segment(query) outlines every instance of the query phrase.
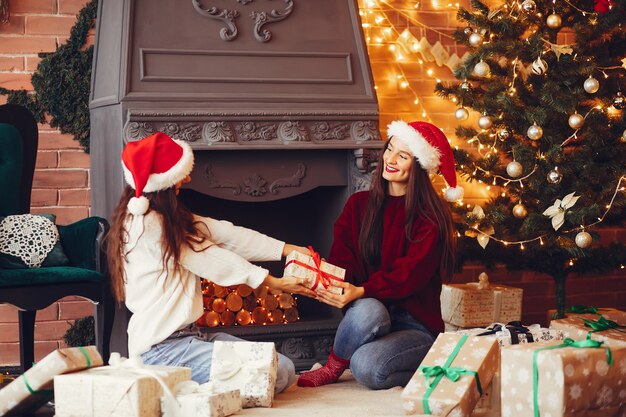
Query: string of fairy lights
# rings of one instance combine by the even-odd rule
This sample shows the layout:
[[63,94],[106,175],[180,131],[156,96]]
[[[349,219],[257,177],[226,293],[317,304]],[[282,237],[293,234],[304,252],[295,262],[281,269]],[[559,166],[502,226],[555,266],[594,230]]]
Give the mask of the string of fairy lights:
[[[407,1],[403,7],[399,7],[386,0],[360,0],[360,12],[368,48],[387,47],[395,59],[389,63],[392,70],[389,76],[401,90],[406,91],[422,118],[430,121],[430,116],[418,91],[412,86],[403,65],[429,66],[424,72],[436,82],[441,82],[435,75],[434,65],[424,60],[424,49],[433,47],[424,37],[418,41],[406,27],[401,31],[394,24],[388,13],[403,17],[408,25],[421,28],[428,34],[433,33],[436,37],[454,39],[451,35],[428,25],[416,18],[414,11],[423,8],[419,1]],[[517,92],[515,84],[524,80],[528,73],[543,74],[548,70],[546,61],[541,58],[543,54],[552,51],[558,56],[573,53],[572,44],[555,44],[543,38],[546,47],[531,65],[524,66],[518,57],[512,60],[508,94],[514,97]],[[484,186],[483,196],[488,197],[494,186],[503,187],[498,192],[505,198],[507,186],[525,187],[523,183],[538,172],[538,165],[523,176],[523,166],[513,158],[506,167],[508,177],[492,173],[478,166],[474,166],[474,176],[478,171],[493,179],[488,183],[474,177],[475,181]],[[492,129],[493,117],[485,113],[477,120],[482,132],[467,141],[468,148],[475,149],[482,158],[488,158],[495,154],[501,153],[498,148],[498,139],[504,140],[512,134],[508,128]],[[561,143],[561,149],[578,138],[578,134],[590,113],[594,111],[607,112],[609,117],[614,116],[626,106],[623,96],[619,91],[612,105],[606,106],[599,101],[583,115],[576,110],[569,117],[568,123],[573,130]],[[516,20],[525,18],[530,14],[543,19],[533,0],[514,0],[490,11],[488,19],[497,19],[507,15]],[[507,246],[518,245],[522,251],[528,243],[538,241],[542,246],[548,233],[529,239],[516,241],[499,238],[490,230],[486,233],[475,228],[477,234]],[[585,230],[602,222],[611,209],[618,194],[624,191],[622,176],[616,185],[615,192],[603,215],[597,221],[559,233],[583,233],[589,236]],[[466,32],[471,46],[477,47],[490,42],[495,35],[485,36],[485,32],[467,27]],[[459,4],[449,2],[442,6],[438,0],[431,0],[429,11],[448,13],[459,8]],[[623,65],[596,66],[596,70],[606,82],[611,76],[611,71],[622,71],[626,66],[626,57]],[[469,112],[453,94],[449,99],[458,105],[455,116],[461,122],[469,118]],[[566,0],[560,0],[589,19],[590,24],[597,24],[597,14],[580,8]],[[487,62],[481,61],[474,68],[474,75],[488,79],[491,73]],[[536,122],[528,127],[527,137],[534,141],[542,138],[543,130]],[[598,92],[600,82],[591,74],[585,82],[584,89],[591,94]],[[548,26],[554,29],[561,27],[562,18],[553,10],[545,19]],[[548,182],[559,183],[562,175],[556,165],[548,174]],[[525,35],[527,41],[538,29],[532,28]],[[471,83],[466,80],[460,86],[472,89]],[[479,136],[490,138],[488,143],[483,143]],[[521,201],[514,208],[525,209]],[[544,155],[537,153],[537,159],[545,159]],[[467,55],[460,59],[455,56],[460,64]],[[463,201],[457,201],[458,205],[465,205]],[[444,66],[439,58],[437,65]],[[622,138],[626,141],[626,130]],[[501,120],[503,115],[495,117]],[[557,0],[551,2],[556,5]]]

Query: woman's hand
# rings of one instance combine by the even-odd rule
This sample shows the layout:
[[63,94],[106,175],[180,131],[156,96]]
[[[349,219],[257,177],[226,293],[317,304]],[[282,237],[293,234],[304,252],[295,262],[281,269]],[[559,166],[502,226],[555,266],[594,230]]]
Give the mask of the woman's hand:
[[307,255],[310,255],[310,251],[307,248],[291,244],[290,244],[285,243],[283,251],[282,256],[285,257],[294,250]]
[[291,276],[285,276],[282,278],[278,278],[268,275],[263,283],[268,286],[272,289],[278,289],[284,292],[297,294],[307,296],[312,298],[316,298],[316,293],[312,290],[303,285],[302,284],[306,281],[302,278],[299,278]]
[[343,295],[338,295],[330,292],[324,288],[320,288],[317,293],[317,299],[331,306],[339,308],[343,308],[351,302],[359,298],[363,297],[365,291],[363,287],[359,287],[347,282],[333,282],[333,286],[339,287],[343,288]]

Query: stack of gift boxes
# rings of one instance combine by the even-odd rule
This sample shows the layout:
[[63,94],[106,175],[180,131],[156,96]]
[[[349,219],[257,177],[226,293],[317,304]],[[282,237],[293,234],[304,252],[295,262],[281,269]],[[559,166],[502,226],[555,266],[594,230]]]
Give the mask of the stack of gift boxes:
[[490,285],[484,274],[479,283],[444,285],[441,296],[442,314],[446,323],[446,333],[440,334],[401,395],[406,413],[456,417],[506,417],[529,416],[543,417],[588,416],[626,416],[626,313],[613,309],[599,309],[580,306],[572,307],[566,319],[552,319],[549,329],[536,325],[525,326],[520,323],[521,314],[522,289]]

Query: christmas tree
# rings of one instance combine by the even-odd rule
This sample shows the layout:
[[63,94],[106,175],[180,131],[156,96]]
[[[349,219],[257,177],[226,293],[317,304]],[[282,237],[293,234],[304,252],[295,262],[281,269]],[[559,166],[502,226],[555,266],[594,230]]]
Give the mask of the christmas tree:
[[440,95],[457,103],[456,119],[462,121],[468,119],[469,109],[479,112],[478,126],[460,125],[456,131],[457,137],[468,141],[468,150],[455,150],[457,168],[466,180],[481,182],[490,187],[491,199],[475,207],[457,206],[462,259],[478,260],[489,266],[501,262],[511,269],[522,269],[546,273],[555,278],[558,316],[562,318],[565,308],[565,280],[570,273],[598,272],[623,267],[626,250],[621,242],[601,246],[598,231],[605,226],[623,225],[626,181],[626,97],[626,1],[612,3],[608,0],[509,1],[494,8],[473,0],[471,10],[460,9],[457,18],[468,25],[455,33],[455,38],[469,47],[471,54],[454,72],[458,82],[449,84],[438,83],[436,89]]

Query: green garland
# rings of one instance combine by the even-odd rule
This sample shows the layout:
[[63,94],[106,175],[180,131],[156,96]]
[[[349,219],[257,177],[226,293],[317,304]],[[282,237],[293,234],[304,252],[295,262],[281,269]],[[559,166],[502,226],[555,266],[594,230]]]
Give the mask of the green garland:
[[75,323],[70,326],[63,337],[63,341],[70,347],[74,347],[95,345],[95,321],[93,316],[86,316],[75,321]]
[[25,90],[8,90],[0,87],[0,94],[8,95],[8,102],[25,106],[32,112],[38,122],[45,122],[44,111],[51,115],[50,126],[58,127],[61,132],[72,134],[86,152],[89,152],[90,127],[89,110],[89,101],[93,47],[82,49],[85,44],[89,30],[94,27],[97,11],[97,0],[91,0],[79,13],[77,21],[71,30],[70,37],[67,42],[61,46],[53,53],[44,53],[38,54],[42,59],[32,77],[32,82],[35,92],[31,95]]

